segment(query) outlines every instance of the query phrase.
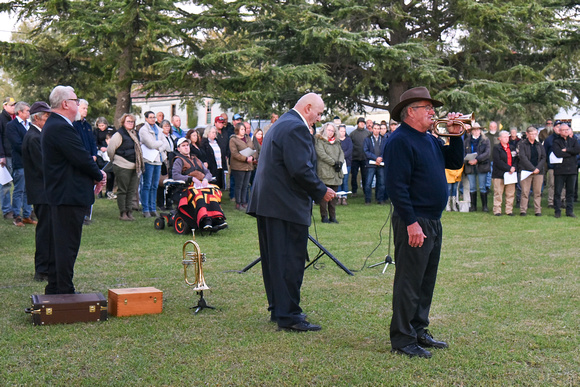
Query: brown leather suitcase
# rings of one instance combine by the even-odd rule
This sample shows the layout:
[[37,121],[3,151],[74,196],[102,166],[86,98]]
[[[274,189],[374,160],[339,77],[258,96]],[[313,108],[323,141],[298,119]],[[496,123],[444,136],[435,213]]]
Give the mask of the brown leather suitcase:
[[151,314],[157,314],[162,313],[163,303],[163,292],[153,287],[140,287],[138,288],[109,289],[108,293],[109,307],[109,311],[110,315],[119,317],[124,316],[129,316]]
[[107,301],[102,293],[88,293],[86,294],[68,294],[46,295],[31,295],[32,307],[24,310],[32,315],[33,325],[46,325],[66,323],[102,321],[106,321],[108,317]]

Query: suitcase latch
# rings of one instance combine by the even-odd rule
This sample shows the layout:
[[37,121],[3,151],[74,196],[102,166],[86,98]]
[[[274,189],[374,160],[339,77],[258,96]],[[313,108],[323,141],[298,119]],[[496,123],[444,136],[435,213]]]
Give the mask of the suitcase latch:
[[96,306],[94,305],[90,305],[89,307],[89,311],[90,313],[94,313],[96,310]]
[[124,299],[124,304],[127,305],[128,303],[128,299]]
[[46,315],[52,315],[52,308],[46,308]]
[[157,297],[153,297],[155,298],[153,300],[155,304],[157,301]]

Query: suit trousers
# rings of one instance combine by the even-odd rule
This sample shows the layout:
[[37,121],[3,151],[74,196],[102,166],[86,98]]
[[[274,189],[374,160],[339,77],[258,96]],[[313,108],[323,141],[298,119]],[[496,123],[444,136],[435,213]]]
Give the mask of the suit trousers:
[[568,175],[555,175],[554,178],[555,187],[554,198],[554,208],[555,214],[560,214],[562,205],[562,198],[561,198],[564,187],[566,191],[565,195],[566,209],[566,214],[569,215],[573,213],[574,199],[573,201],[574,191],[574,186],[576,182],[577,175],[570,174]]
[[513,206],[515,195],[516,185],[515,183],[506,185],[504,185],[504,178],[493,178],[492,180],[494,192],[493,211],[494,214],[501,214],[502,200],[503,194],[505,189],[506,202],[505,209],[506,214],[510,214],[513,213]]
[[520,182],[521,192],[520,213],[526,213],[528,206],[530,187],[533,191],[534,209],[536,214],[541,213],[541,203],[542,185],[544,180],[544,176],[540,173],[532,175],[525,179]]
[[70,294],[75,293],[75,288],[73,284],[74,267],[80,246],[81,240],[84,217],[88,207],[84,206],[58,205],[60,206],[51,206],[52,226],[54,245],[54,260],[49,262],[48,280],[48,284],[45,289],[45,294]]
[[417,343],[417,337],[422,335],[429,324],[429,315],[436,279],[442,244],[442,226],[440,220],[434,220],[422,218],[417,219],[426,237],[422,247],[411,247],[408,242],[407,226],[395,212],[392,217],[396,264],[393,291],[393,313],[390,328],[390,336],[392,348],[401,348],[411,344]]
[[54,246],[52,228],[51,206],[47,204],[34,204],[34,211],[38,219],[35,231],[36,250],[35,255],[35,272],[41,274],[47,275],[49,272],[49,263],[54,261]]
[[[336,208],[339,198],[335,197],[329,201],[321,200],[320,205],[320,213],[322,219],[326,218],[330,218],[332,220],[336,220]],[[336,192],[339,186],[336,185],[328,185],[326,186]]]
[[351,190],[354,195],[358,192],[358,182],[357,180],[359,167],[361,172],[361,181],[363,185],[363,192],[366,192],[364,185],[366,177],[367,172],[366,167],[366,160],[352,160],[351,169]]
[[282,327],[294,325],[304,319],[301,314],[302,310],[299,305],[300,301],[300,291],[303,279],[305,264],[307,258],[308,226],[269,217],[257,216],[257,224],[263,277],[271,318],[277,322]]

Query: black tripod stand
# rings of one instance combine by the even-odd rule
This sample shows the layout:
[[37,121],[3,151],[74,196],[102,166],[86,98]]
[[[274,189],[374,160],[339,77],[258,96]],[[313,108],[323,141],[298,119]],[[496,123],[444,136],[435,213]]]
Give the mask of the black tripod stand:
[[[313,243],[319,248],[319,252],[316,256],[305,268],[306,269],[318,261],[322,256],[326,255],[338,265],[343,271],[349,275],[354,276],[354,274],[347,268],[335,257],[321,244],[313,237],[309,233],[309,240]],[[237,272],[241,274],[247,271],[257,264],[257,263],[261,261],[261,257],[259,257],[253,261],[245,267]]]
[[215,307],[209,306],[203,296],[203,290],[202,290],[197,293],[200,295],[200,299],[198,301],[197,305],[190,307],[190,309],[196,308],[194,312],[194,314],[196,314],[200,311],[206,308],[211,309],[215,309]]
[[384,274],[389,264],[393,264],[394,266],[395,262],[392,259],[391,254],[390,256],[391,250],[392,228],[391,218],[393,207],[392,208],[392,203],[390,203],[390,209],[387,221],[389,222],[389,230],[388,247],[388,251],[384,261],[369,266],[369,268],[372,268],[383,264],[385,265],[382,272]]

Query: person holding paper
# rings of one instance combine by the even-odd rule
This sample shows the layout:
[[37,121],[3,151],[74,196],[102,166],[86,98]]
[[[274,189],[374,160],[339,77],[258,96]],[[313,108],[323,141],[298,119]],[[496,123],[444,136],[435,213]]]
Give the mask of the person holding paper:
[[120,220],[125,221],[133,221],[132,210],[132,201],[135,196],[139,181],[139,177],[142,173],[144,166],[142,151],[137,131],[135,129],[135,123],[136,117],[132,114],[124,114],[120,119],[120,128],[111,138],[107,149],[107,153],[113,165],[113,170],[117,184],[118,189],[117,194],[117,202],[120,213]]
[[[493,212],[495,216],[501,216],[502,198],[505,190],[506,202],[505,209],[507,216],[513,216],[513,205],[517,180],[516,167],[516,149],[509,145],[509,133],[502,130],[499,134],[499,144],[493,147],[492,156],[493,160],[492,181],[494,189],[494,195]],[[504,179],[508,180],[505,183]],[[509,179],[514,177],[516,179]]]
[[372,126],[372,135],[364,139],[363,148],[367,162],[366,169],[367,170],[364,182],[365,204],[370,204],[372,196],[372,186],[373,178],[376,177],[375,196],[378,204],[383,204],[385,197],[385,183],[383,154],[386,143],[386,138],[383,138],[380,134],[380,124],[376,123]]
[[140,196],[143,209],[143,216],[147,218],[150,217],[157,217],[156,208],[157,189],[161,173],[161,166],[166,157],[166,151],[170,149],[169,144],[162,137],[162,132],[155,122],[155,114],[151,111],[145,112],[145,123],[139,131],[139,135],[142,146],[143,156],[145,166],[143,176],[143,185]]
[[520,204],[520,216],[526,216],[529,198],[530,188],[533,190],[534,200],[534,208],[536,216],[541,216],[541,200],[542,186],[544,178],[544,171],[546,164],[546,157],[545,150],[541,143],[537,141],[538,131],[535,127],[531,126],[526,129],[527,138],[519,142],[517,147],[519,160],[518,167],[520,174],[521,199]]
[[[315,137],[315,147],[317,158],[317,172],[318,176],[327,187],[337,192],[338,187],[342,182],[343,177],[342,166],[345,160],[344,155],[335,125],[331,121],[322,126],[321,130]],[[338,223],[336,216],[336,207],[338,199],[335,195],[330,201],[320,200],[320,212],[323,223]]]
[[233,178],[236,183],[235,188],[235,193],[236,209],[243,210],[247,209],[248,195],[248,189],[251,173],[254,168],[253,165],[255,152],[253,143],[246,131],[245,125],[240,121],[234,128],[234,134],[230,139],[229,147],[231,155],[230,163],[230,167]]
[[554,205],[555,217],[558,218],[561,216],[561,199],[562,189],[566,187],[566,216],[576,218],[576,216],[573,211],[573,205],[574,189],[578,173],[578,167],[576,157],[580,152],[580,146],[575,138],[571,129],[567,124],[561,124],[559,137],[555,138],[552,150],[557,157],[562,158],[562,162],[557,164],[553,164],[554,168],[554,178],[555,188]]
[[483,212],[488,212],[486,180],[487,174],[491,169],[490,162],[491,150],[490,141],[486,136],[482,134],[480,125],[475,122],[469,135],[465,135],[464,146],[465,154],[472,157],[466,157],[465,162],[465,167],[464,172],[468,178],[470,185],[470,193],[471,203],[470,212],[477,212],[477,183],[479,183],[479,188]]

